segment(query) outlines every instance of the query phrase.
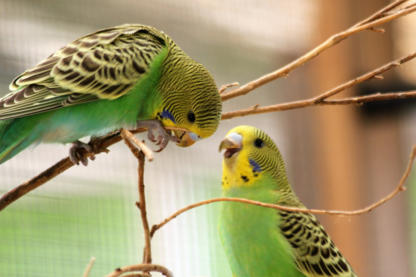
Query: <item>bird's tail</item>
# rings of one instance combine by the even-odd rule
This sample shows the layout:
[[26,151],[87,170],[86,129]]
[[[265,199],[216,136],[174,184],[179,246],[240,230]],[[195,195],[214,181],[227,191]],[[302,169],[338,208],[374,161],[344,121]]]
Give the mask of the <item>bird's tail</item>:
[[1,164],[8,160],[17,154],[25,148],[30,144],[27,140],[27,135],[21,135],[24,134],[29,134],[26,132],[22,132],[23,130],[19,130],[15,132],[16,127],[15,120],[11,119],[12,120],[0,120],[0,164]]

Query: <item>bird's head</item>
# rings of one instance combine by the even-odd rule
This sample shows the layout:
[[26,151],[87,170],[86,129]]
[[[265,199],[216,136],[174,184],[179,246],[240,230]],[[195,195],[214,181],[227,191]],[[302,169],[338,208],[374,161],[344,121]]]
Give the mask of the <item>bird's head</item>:
[[[160,86],[160,90],[162,93],[162,107],[158,112],[157,117],[165,127],[175,127],[183,130],[174,131],[175,135],[178,139],[177,145],[184,147],[190,146],[198,140],[204,138],[211,136],[216,130],[219,124],[220,120],[222,105],[220,97],[215,83],[212,77],[206,68],[200,64],[190,59],[183,59],[189,63],[181,64],[174,73],[175,77],[168,74],[163,74]],[[165,79],[169,76],[169,80]]]
[[222,141],[219,147],[219,151],[224,150],[223,169],[223,185],[225,189],[234,186],[248,187],[253,184],[262,177],[281,178],[286,182],[286,175],[284,162],[278,149],[273,141],[266,133],[261,130],[251,126],[242,125],[234,128],[230,130]]

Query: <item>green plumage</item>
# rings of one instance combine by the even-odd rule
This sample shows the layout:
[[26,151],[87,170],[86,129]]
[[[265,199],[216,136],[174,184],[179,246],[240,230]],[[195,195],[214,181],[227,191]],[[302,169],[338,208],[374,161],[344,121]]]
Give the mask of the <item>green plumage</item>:
[[[316,277],[320,276],[333,277],[356,277],[350,266],[317,220],[314,215],[302,213],[281,211],[240,203],[224,202],[221,214],[219,228],[221,237],[232,271],[236,277],[268,276],[273,277]],[[244,198],[269,203],[304,208],[292,190],[287,180],[284,163],[279,151],[269,136],[260,130],[249,126],[240,126],[231,130],[221,144],[219,149],[225,149],[223,167],[223,178],[222,183],[224,196]]]
[[[164,33],[152,27],[141,25],[122,25],[96,32],[78,39],[62,48],[32,69],[26,71],[17,77],[10,85],[11,93],[0,99],[0,164],[12,157],[30,144],[42,142],[72,142],[86,136],[98,136],[123,127],[134,127],[138,122],[148,120],[158,120],[166,127],[179,127],[199,138],[209,137],[218,127],[221,110],[221,104],[215,83],[207,69],[189,57]],[[192,143],[182,143],[183,147]],[[180,138],[185,137],[182,131]]]
[[[219,229],[225,250],[228,256],[232,271],[237,277],[254,276],[272,276],[299,277],[304,276],[297,270],[288,245],[282,234],[278,233],[276,228],[279,223],[279,217],[275,210],[238,203],[225,202],[222,209]],[[274,183],[271,179],[254,185],[249,188],[230,189],[223,195],[227,197],[234,197],[251,199],[267,203],[276,203],[278,199],[277,193],[273,193]]]

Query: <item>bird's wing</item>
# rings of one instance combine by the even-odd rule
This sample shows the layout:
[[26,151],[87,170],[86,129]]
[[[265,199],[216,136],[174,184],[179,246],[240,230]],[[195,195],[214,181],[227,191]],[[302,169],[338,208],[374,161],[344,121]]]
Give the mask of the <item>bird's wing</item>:
[[297,265],[300,271],[308,277],[356,277],[351,267],[332,241],[314,215],[310,214],[289,212],[285,211],[278,211],[281,217],[281,221],[279,225],[281,232],[291,245]]
[[154,58],[161,53],[167,43],[166,37],[162,33],[151,27],[140,25],[122,25],[93,33],[80,38],[64,47],[33,68],[16,77],[10,85],[10,89],[12,92],[0,99],[0,119],[15,118],[35,114],[70,105],[79,104],[100,99],[115,99],[124,95],[148,72]]

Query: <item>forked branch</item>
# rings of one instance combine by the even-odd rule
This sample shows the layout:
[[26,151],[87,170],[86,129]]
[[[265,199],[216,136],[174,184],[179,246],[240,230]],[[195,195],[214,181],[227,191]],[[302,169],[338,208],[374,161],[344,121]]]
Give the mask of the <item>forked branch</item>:
[[281,77],[285,77],[292,71],[314,58],[327,49],[339,43],[352,35],[365,30],[374,30],[374,28],[398,18],[416,11],[416,7],[414,3],[397,10],[392,10],[408,0],[402,0],[394,2],[378,11],[366,19],[350,27],[345,30],[333,35],[329,38],[302,56],[275,71],[271,72],[245,84],[239,88],[229,92],[221,94],[222,101],[226,101],[233,98],[249,93],[255,89]]
[[[221,88],[221,96],[224,101],[248,93],[256,88],[280,77],[285,76],[290,72],[341,41],[358,32],[366,30],[380,31],[379,26],[415,11],[416,7],[415,3],[399,8],[408,0],[400,0],[394,2],[378,11],[372,15],[344,31],[334,35],[301,57],[285,66],[244,85],[237,89],[230,92],[224,92],[227,88],[237,84],[226,85]],[[309,106],[328,105],[350,104],[408,98],[412,98],[416,97],[415,91],[407,92],[381,94],[377,93],[365,96],[345,98],[332,100],[326,98],[345,89],[350,86],[368,79],[364,76],[369,74],[371,78],[376,78],[380,73],[369,72],[357,78],[365,78],[360,81],[352,80],[337,87],[314,98],[279,104],[263,107],[256,106],[246,109],[225,113],[221,116],[223,120],[239,116],[301,108]],[[2,195],[0,199],[0,211],[27,193],[42,185],[73,166],[69,158],[65,158],[30,180],[16,187]],[[122,139],[120,132],[118,132],[90,142],[94,149],[93,153],[84,152],[82,156],[87,158],[103,152],[108,152],[107,148]],[[414,58],[415,52],[407,56],[398,63],[403,63]],[[397,61],[393,61],[385,68],[384,72],[398,65]],[[140,148],[140,141],[130,138],[130,141]],[[142,129],[131,131],[134,133],[145,131]],[[150,161],[154,157],[148,155]]]
[[320,105],[334,105],[360,103],[399,99],[410,98],[416,98],[416,92],[414,91],[395,93],[376,93],[365,96],[357,97],[351,97],[333,100],[328,100],[328,98],[356,85],[373,78],[382,78],[382,74],[389,70],[390,70],[412,60],[416,57],[416,51],[410,54],[383,65],[375,69],[355,78],[341,84],[312,98],[277,104],[261,107],[258,105],[245,109],[225,113],[221,116],[223,120],[241,116],[245,116],[255,114],[265,113],[288,110]]
[[224,197],[211,199],[195,203],[187,206],[177,211],[170,216],[164,219],[161,223],[152,226],[150,234],[152,238],[156,231],[181,214],[197,207],[217,202],[222,202],[227,201],[244,203],[269,208],[286,211],[308,213],[316,214],[339,215],[348,216],[359,215],[370,212],[393,198],[400,192],[406,190],[404,185],[411,171],[416,154],[416,145],[414,145],[409,158],[407,166],[399,182],[393,191],[384,197],[366,207],[360,209],[349,211],[336,210],[314,209],[301,208],[272,204],[241,198],[236,198]]

